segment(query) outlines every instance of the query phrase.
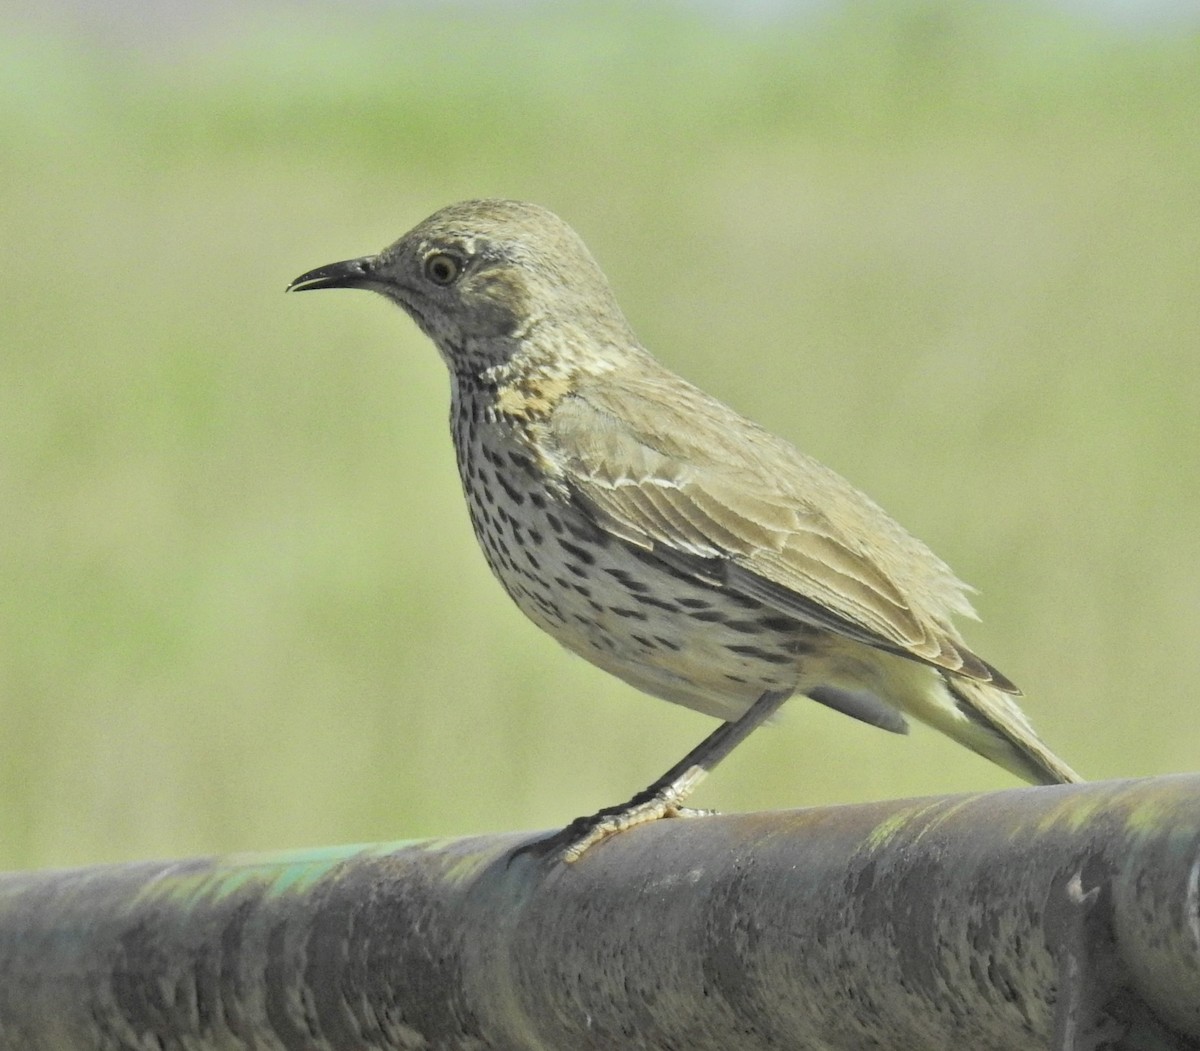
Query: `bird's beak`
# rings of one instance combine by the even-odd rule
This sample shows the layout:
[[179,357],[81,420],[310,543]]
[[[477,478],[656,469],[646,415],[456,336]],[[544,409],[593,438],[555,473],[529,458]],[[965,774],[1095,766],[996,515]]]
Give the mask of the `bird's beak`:
[[374,288],[379,282],[374,272],[378,257],[368,256],[326,265],[302,274],[291,282],[286,291],[302,291],[331,288]]

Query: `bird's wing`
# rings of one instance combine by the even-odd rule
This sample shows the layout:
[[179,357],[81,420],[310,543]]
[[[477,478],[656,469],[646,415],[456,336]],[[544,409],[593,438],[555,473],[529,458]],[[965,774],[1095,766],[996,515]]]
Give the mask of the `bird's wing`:
[[949,622],[953,613],[972,613],[964,587],[938,558],[837,475],[698,390],[670,375],[587,383],[559,402],[546,421],[543,439],[569,490],[604,528],[678,568],[792,616],[850,638],[1014,691],[1010,682],[967,649]]

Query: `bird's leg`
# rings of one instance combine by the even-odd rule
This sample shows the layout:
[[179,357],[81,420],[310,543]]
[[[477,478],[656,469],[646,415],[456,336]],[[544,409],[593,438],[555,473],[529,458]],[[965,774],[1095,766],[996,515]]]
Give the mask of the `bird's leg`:
[[620,831],[664,817],[698,816],[709,812],[682,807],[681,803],[691,794],[706,775],[755,729],[774,714],[793,691],[766,691],[737,719],[723,723],[662,776],[626,803],[603,809],[591,816],[577,819],[552,839],[553,846],[563,845],[561,860],[574,862],[598,842]]

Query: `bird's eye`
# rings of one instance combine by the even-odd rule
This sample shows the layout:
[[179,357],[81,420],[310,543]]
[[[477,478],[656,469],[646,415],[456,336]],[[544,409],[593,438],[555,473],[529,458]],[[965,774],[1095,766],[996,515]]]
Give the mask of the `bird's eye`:
[[463,267],[461,260],[455,256],[445,253],[436,253],[431,255],[425,260],[424,271],[427,278],[435,284],[445,286],[454,282],[461,274]]

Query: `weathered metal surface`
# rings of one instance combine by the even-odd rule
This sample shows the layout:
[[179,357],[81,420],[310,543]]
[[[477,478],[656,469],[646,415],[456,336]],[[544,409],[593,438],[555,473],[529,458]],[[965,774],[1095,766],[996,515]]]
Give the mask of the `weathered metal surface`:
[[0,1049],[21,1049],[445,1049],[855,1049],[1200,1048],[1200,775],[778,813],[665,821],[620,835],[568,866],[514,850],[530,837],[516,836],[0,875]]

